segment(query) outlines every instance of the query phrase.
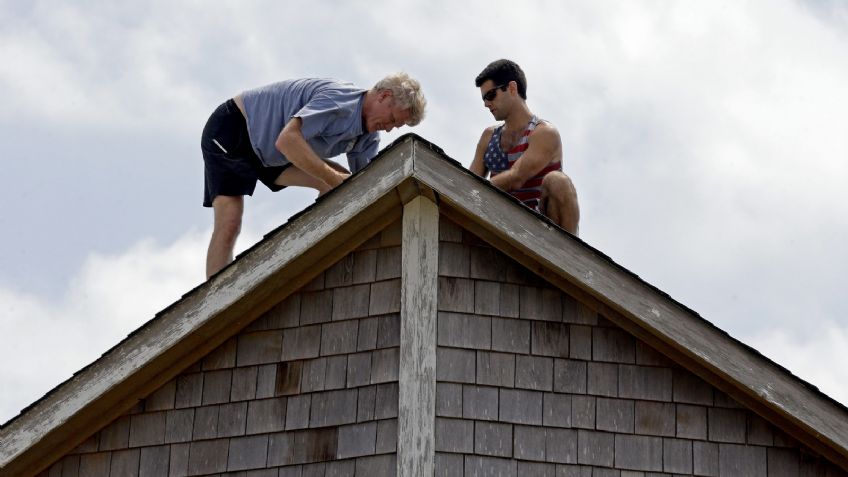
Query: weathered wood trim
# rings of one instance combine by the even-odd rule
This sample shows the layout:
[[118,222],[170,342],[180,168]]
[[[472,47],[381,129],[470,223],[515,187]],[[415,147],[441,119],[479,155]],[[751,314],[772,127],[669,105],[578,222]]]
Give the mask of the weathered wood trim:
[[351,251],[400,215],[401,205],[396,190],[412,173],[411,138],[399,143],[362,173],[355,176],[282,228],[273,233],[229,267],[184,297],[88,367],[63,384],[0,430],[0,475],[33,475],[73,449],[91,433],[108,424],[144,397],[229,338],[284,296],[294,291],[329,265]]
[[426,147],[416,145],[415,178],[439,193],[441,209],[452,215],[457,222],[483,236],[500,240],[498,248],[535,271],[559,277],[554,283],[580,292],[582,296],[615,312],[610,318],[624,317],[625,327],[683,364],[692,367],[691,371],[714,383],[741,402],[748,405],[788,433],[848,470],[848,414],[844,409],[808,388],[801,381],[716,328],[660,292],[614,264],[573,237],[523,209],[521,205],[495,190],[482,186],[476,178],[462,172]]
[[403,223],[400,354],[399,373],[399,402],[397,462],[398,475],[409,476],[434,476],[435,454],[436,338],[438,254],[438,233],[439,213],[435,203],[419,195],[404,206]]

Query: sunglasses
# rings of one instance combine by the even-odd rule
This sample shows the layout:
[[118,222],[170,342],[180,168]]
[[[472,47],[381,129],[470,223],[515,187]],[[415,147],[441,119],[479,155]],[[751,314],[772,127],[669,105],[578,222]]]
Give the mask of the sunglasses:
[[498,89],[505,91],[509,84],[503,84],[494,87],[488,90],[482,97],[483,101],[491,101],[496,98]]

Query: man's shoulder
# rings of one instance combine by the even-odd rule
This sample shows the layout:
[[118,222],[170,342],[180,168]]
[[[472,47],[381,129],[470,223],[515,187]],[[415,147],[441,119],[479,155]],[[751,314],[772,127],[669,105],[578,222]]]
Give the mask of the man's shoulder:
[[533,132],[528,139],[532,141],[533,137],[542,138],[559,138],[559,132],[556,126],[549,121],[540,119]]

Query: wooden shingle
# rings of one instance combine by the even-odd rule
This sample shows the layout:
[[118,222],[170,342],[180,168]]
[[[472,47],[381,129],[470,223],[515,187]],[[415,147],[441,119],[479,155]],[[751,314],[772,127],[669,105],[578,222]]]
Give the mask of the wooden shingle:
[[364,317],[369,314],[370,284],[362,284],[346,287],[335,288],[332,303],[332,320],[347,320],[347,319]]
[[316,393],[312,395],[312,399],[310,415],[310,428],[333,426],[354,423],[356,422],[357,398],[357,389],[351,389],[349,390],[338,390]]
[[272,398],[274,399],[257,400],[251,401],[247,409],[246,424],[245,434],[255,434],[277,432],[285,429],[286,419],[286,406],[287,402],[285,398]]
[[400,345],[400,329],[401,325],[400,316],[396,314],[377,317],[377,341],[376,346],[379,348],[396,347]]
[[112,453],[110,461],[110,469],[109,473],[110,477],[139,477],[139,469],[140,449],[127,449],[129,450],[116,451]]
[[376,386],[375,405],[375,410],[374,419],[380,420],[398,417],[398,383],[387,383]]
[[610,328],[594,327],[592,335],[592,358],[597,361],[602,361],[631,364],[635,363],[635,341],[632,336],[620,329],[616,328]]
[[618,397],[619,373],[619,366],[611,363],[605,363],[589,362],[587,365],[587,394],[614,397]]
[[86,454],[80,455],[79,468],[79,475],[89,477],[109,477],[109,471],[111,459],[111,453],[107,452],[100,452],[102,453]]
[[459,419],[453,419],[437,417],[435,424],[435,451],[440,452],[467,453],[474,452],[474,422],[469,420]]
[[362,422],[372,420],[374,420],[376,400],[376,386],[367,386],[358,388],[357,409],[357,422]]
[[622,433],[634,433],[634,401],[630,400],[605,398],[599,397],[596,402],[597,410],[596,429],[599,430]]
[[707,407],[679,404],[676,407],[676,431],[678,437],[703,440],[707,439]]
[[615,447],[614,435],[609,433],[583,430],[578,430],[578,438],[577,461],[581,464],[612,467],[615,457],[614,451]]
[[440,276],[461,277],[465,278],[469,277],[469,257],[470,253],[469,246],[461,243],[444,242],[440,242],[438,256],[438,272]]
[[314,358],[319,356],[321,337],[321,325],[314,325],[310,326],[303,326],[282,331],[282,360],[285,361]]
[[619,387],[618,392],[620,397],[661,401],[671,401],[672,393],[672,371],[667,368],[662,368],[639,366],[619,365]]
[[493,422],[478,421],[474,423],[474,454],[503,457],[512,457],[513,440],[512,437],[512,424]]
[[180,477],[188,475],[190,446],[190,443],[186,443],[182,444],[172,444],[170,448],[169,477]]
[[509,459],[494,457],[470,455],[466,455],[464,465],[466,476],[481,477],[487,476],[510,477],[517,477],[517,461]]
[[435,410],[436,416],[447,417],[462,417],[463,397],[463,385],[452,383],[436,383],[436,397]]
[[281,396],[293,395],[301,392],[301,386],[303,379],[303,375],[304,361],[287,361],[279,364],[276,368],[275,378],[274,395]]
[[166,428],[164,440],[165,443],[173,443],[186,442],[191,441],[194,423],[195,408],[187,408],[189,409],[174,410],[166,412]]
[[381,315],[393,313],[398,313],[400,310],[400,295],[401,283],[399,279],[393,279],[372,283],[370,295],[369,312],[370,315]]
[[663,441],[663,471],[679,474],[688,474],[692,473],[692,440],[664,438]]
[[436,452],[435,455],[435,477],[463,477],[464,473],[463,469],[464,465],[464,459],[462,454],[455,454]]
[[233,369],[230,401],[238,401],[254,399],[256,395],[257,375],[257,366],[250,366],[248,367],[242,367]]
[[194,423],[192,435],[192,440],[209,439],[217,438],[218,414],[219,405],[199,407],[195,409]]
[[476,351],[452,348],[437,347],[437,380],[442,381],[465,383],[475,383],[476,361]]
[[356,351],[358,324],[358,320],[350,320],[346,321],[329,323],[321,325],[321,336],[320,353],[322,356],[351,353]]
[[338,427],[338,435],[337,454],[336,458],[341,459],[371,455],[375,454],[377,435],[377,423],[373,421],[369,422]]
[[168,471],[170,456],[170,446],[164,445],[165,446],[145,447],[140,449],[138,477],[160,477],[168,475]]
[[176,383],[175,409],[200,406],[203,386],[203,373],[193,373],[178,376]]
[[499,318],[494,317],[491,319],[492,329],[492,350],[513,353],[526,354],[530,352],[530,322],[526,320]]
[[719,475],[734,475],[758,477],[767,475],[767,455],[765,447],[730,444],[719,444]]
[[574,428],[593,429],[595,428],[596,409],[596,398],[592,396],[580,395],[572,395],[572,412],[571,421]]
[[499,410],[499,392],[498,388],[494,387],[467,385],[462,385],[462,416],[467,419],[486,420],[498,420]]
[[232,374],[232,370],[226,369],[224,370],[210,371],[204,373],[202,397],[202,405],[225,403],[229,402],[231,392]]
[[385,420],[377,421],[377,439],[375,453],[379,454],[396,452],[398,439],[398,423],[397,419],[389,419]]
[[[246,431],[246,423],[248,411],[248,402],[238,402],[240,403],[221,404],[218,408],[217,437],[228,437],[243,436]],[[269,423],[273,425],[275,423],[272,418]]]
[[229,440],[229,445],[226,471],[235,471],[264,468],[267,461],[267,455],[269,435],[258,435],[256,436],[237,437]]
[[491,318],[483,316],[467,314],[440,312],[438,316],[437,329],[437,342],[439,346],[447,346],[476,349],[491,349]]
[[474,281],[465,278],[447,277],[440,276],[438,279],[438,311],[445,311],[463,313],[473,313],[474,309]]
[[543,423],[545,426],[570,428],[572,416],[572,395],[552,393],[545,393],[543,399]]
[[237,345],[237,364],[239,367],[276,362],[280,357],[283,333],[279,330],[267,330],[239,335]]
[[501,421],[510,423],[540,425],[542,424],[543,406],[543,393],[537,391],[501,389],[499,396],[499,417]]
[[513,431],[514,438],[513,441],[513,455],[515,459],[519,459],[523,461],[538,461],[542,462],[546,460],[546,433],[544,427],[515,425]]
[[476,280],[474,283],[475,287],[474,298],[475,302],[474,307],[474,313],[480,315],[486,315],[497,316],[500,312],[500,283],[494,282]]
[[672,437],[675,435],[676,411],[675,405],[671,403],[665,403],[641,401],[635,401],[635,431],[637,434],[661,436]]
[[331,289],[301,294],[301,302],[300,323],[301,325],[324,323],[332,320],[334,290]]
[[553,372],[553,389],[555,392],[566,393],[585,394],[587,391],[587,369],[586,362],[580,361],[558,359],[554,359]]
[[402,257],[401,247],[390,247],[386,248],[377,249],[377,261],[376,280],[380,281],[389,279],[400,278],[401,274],[401,255]]
[[399,348],[387,348],[373,351],[371,359],[371,384],[375,384],[389,382],[398,380],[399,362]]
[[371,378],[371,352],[358,353],[347,355],[347,370],[346,383],[347,387],[355,387],[369,385]]
[[663,443],[662,438],[636,435],[627,435],[615,434],[615,466],[619,468],[648,471],[663,471]]
[[515,388],[538,390],[541,391],[551,391],[553,388],[553,358],[544,357],[519,355],[515,359]]
[[166,417],[166,412],[153,412],[130,416],[130,424],[129,447],[136,447],[158,445],[165,443]]
[[309,420],[312,396],[311,393],[289,397],[286,402],[285,426],[285,430],[290,430],[303,429],[309,427]]
[[578,442],[579,436],[578,432],[572,429],[566,429],[546,428],[545,432],[546,436],[545,451],[545,457],[548,462],[554,462],[559,464],[578,463]]
[[560,323],[538,322],[532,323],[531,353],[537,355],[564,358],[569,358],[569,330],[568,325]]
[[476,359],[476,376],[477,384],[513,388],[516,383],[516,355],[508,353],[499,353],[482,351],[478,351]]
[[708,408],[708,418],[709,440],[716,442],[723,442],[744,444],[746,441],[746,419],[745,412],[740,410],[715,408]]
[[188,471],[189,475],[207,474],[226,471],[229,446],[229,439],[214,439],[216,440],[196,441],[191,443],[189,452]]
[[277,386],[277,372],[278,366],[275,364],[268,364],[266,365],[262,365],[257,368],[257,374],[256,397],[258,399],[274,397]]
[[130,420],[129,416],[123,416],[114,421],[100,432],[100,437],[99,450],[103,451],[120,449],[124,449],[128,447],[129,440]]

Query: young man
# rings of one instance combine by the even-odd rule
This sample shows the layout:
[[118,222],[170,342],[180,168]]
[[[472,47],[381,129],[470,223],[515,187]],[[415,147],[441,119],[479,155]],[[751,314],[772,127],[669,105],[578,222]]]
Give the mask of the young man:
[[565,230],[577,236],[578,231],[579,211],[576,191],[570,178],[562,172],[562,145],[558,131],[552,124],[535,116],[526,105],[526,76],[517,64],[509,60],[502,59],[490,63],[476,78],[475,85],[479,87],[485,107],[489,109],[496,120],[503,120],[503,124],[485,129],[478,143],[470,170],[483,178],[489,175],[492,184],[517,198],[530,208],[540,211]]
[[405,124],[413,127],[423,119],[426,102],[418,82],[402,72],[384,78],[368,91],[337,80],[308,78],[283,81],[241,93],[218,107],[209,119],[203,131],[201,145],[205,166],[205,189],[204,206],[214,208],[214,227],[207,254],[206,271],[207,279],[233,260],[233,249],[241,227],[245,195],[252,195],[258,179],[274,192],[289,186],[311,187],[323,194],[340,184],[350,173],[343,167],[327,159],[346,152],[351,172],[355,172],[368,164],[378,151],[379,131],[390,131]]

